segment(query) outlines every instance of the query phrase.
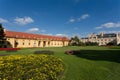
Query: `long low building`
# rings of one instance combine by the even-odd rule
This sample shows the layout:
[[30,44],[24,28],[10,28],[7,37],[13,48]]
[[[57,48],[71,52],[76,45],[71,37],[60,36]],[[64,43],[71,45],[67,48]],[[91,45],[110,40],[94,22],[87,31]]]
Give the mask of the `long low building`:
[[51,36],[48,35],[34,34],[22,32],[9,31],[5,31],[6,41],[4,47],[20,48],[35,47],[59,47],[68,46],[69,40],[67,37]]
[[111,42],[115,45],[119,45],[120,43],[120,33],[115,34],[117,33],[105,33],[103,32],[99,34],[94,34],[94,33],[89,35],[88,37],[81,38],[80,41],[85,43],[86,42],[97,42],[99,46],[100,45],[106,45]]

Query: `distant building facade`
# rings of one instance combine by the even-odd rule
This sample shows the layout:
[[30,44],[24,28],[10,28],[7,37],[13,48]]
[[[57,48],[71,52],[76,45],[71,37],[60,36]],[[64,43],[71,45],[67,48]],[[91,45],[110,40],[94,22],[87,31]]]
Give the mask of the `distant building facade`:
[[117,33],[108,33],[106,34],[103,32],[99,34],[94,34],[94,33],[89,35],[88,37],[81,38],[80,41],[85,43],[86,42],[97,42],[99,46],[100,45],[106,45],[111,42],[115,44],[116,45],[120,44],[120,33],[115,34]]
[[69,40],[67,37],[65,37],[51,36],[47,35],[33,34],[21,32],[9,31],[5,31],[6,40],[5,45],[5,47],[21,48],[34,47],[59,47],[68,46]]

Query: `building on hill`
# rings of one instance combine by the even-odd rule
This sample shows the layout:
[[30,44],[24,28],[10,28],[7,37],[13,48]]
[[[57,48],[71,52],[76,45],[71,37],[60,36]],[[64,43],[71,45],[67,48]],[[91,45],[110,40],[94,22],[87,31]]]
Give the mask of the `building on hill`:
[[67,37],[63,37],[53,36],[45,35],[37,34],[33,34],[21,32],[9,31],[5,31],[6,40],[5,45],[5,47],[20,48],[35,47],[59,47],[68,46],[69,40]]
[[115,34],[117,33],[108,33],[106,34],[102,32],[103,33],[98,34],[94,34],[94,33],[89,35],[88,37],[81,38],[80,41],[85,43],[86,42],[97,42],[99,46],[100,45],[107,45],[109,43],[114,43],[112,44],[116,45],[120,44],[120,33]]

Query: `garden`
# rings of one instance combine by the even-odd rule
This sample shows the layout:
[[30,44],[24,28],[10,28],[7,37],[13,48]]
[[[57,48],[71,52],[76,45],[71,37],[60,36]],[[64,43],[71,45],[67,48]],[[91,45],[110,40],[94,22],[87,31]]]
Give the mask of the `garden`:
[[116,46],[111,47],[107,46],[84,46],[78,47],[74,46],[71,46],[67,47],[61,47],[57,48],[53,47],[49,48],[26,48],[20,49],[16,51],[11,52],[7,51],[0,51],[0,79],[3,80],[3,79],[6,80],[119,80],[120,78],[120,47]]

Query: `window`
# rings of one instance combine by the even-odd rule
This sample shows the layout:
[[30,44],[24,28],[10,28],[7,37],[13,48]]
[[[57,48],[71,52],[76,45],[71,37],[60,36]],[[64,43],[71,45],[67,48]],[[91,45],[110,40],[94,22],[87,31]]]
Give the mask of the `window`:
[[24,46],[24,41],[23,44]]
[[103,45],[103,42],[101,42],[101,45]]
[[30,44],[30,39],[28,44],[29,46]]

